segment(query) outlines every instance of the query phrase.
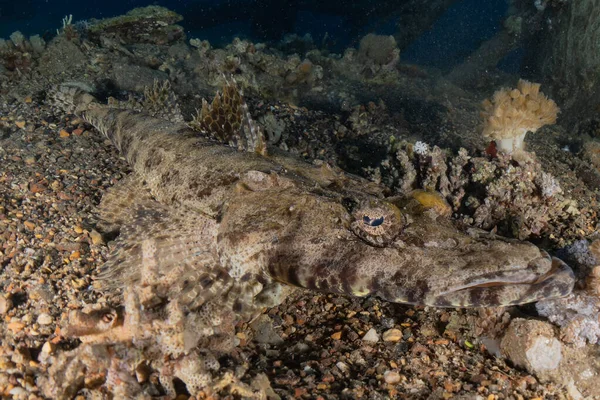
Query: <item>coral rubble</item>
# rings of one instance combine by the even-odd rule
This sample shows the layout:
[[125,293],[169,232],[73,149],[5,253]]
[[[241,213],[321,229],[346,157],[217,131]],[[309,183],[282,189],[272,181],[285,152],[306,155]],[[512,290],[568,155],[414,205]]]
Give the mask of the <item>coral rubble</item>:
[[561,245],[593,233],[597,225],[594,211],[588,208],[580,209],[576,200],[563,193],[558,179],[545,172],[538,161],[530,159],[520,163],[515,162],[510,155],[501,153],[495,158],[487,156],[471,156],[463,149],[453,156],[436,146],[426,154],[416,151],[412,144],[403,144],[392,141],[390,147],[391,157],[382,163],[379,172],[381,180],[398,193],[415,189],[436,190],[444,195],[452,207],[455,217],[469,224],[485,229],[493,229],[503,234],[522,239],[545,237]]

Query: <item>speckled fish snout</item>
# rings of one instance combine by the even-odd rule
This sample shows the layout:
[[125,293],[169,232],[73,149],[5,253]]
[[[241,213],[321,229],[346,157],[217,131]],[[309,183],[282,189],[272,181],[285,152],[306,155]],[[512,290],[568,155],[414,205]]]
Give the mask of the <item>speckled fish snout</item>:
[[[301,192],[294,188],[289,188],[258,197],[258,192],[245,192],[240,202],[231,202],[220,226],[235,227],[219,237],[237,255],[227,262],[247,265],[252,257],[243,262],[235,261],[253,247],[262,254],[261,262],[266,273],[277,281],[313,290],[359,296],[374,295],[391,302],[442,307],[489,307],[521,304],[565,296],[570,293],[574,285],[573,273],[567,265],[530,243],[501,237],[488,232],[463,226],[446,217],[432,216],[418,209],[399,208],[389,202],[369,198],[349,213],[337,202]],[[261,235],[238,233],[256,231],[258,227],[265,230]],[[254,204],[255,211],[250,212],[248,204]],[[246,228],[251,221],[255,221],[252,229]],[[263,243],[270,243],[267,250]]]
[[568,295],[574,287],[574,274],[570,267],[561,260],[546,255],[531,262],[523,269],[514,271],[501,271],[496,273],[477,276],[462,285],[453,285],[439,292],[433,292],[425,296],[423,303],[427,305],[439,307],[458,307],[512,305],[529,303],[545,299],[562,297]]

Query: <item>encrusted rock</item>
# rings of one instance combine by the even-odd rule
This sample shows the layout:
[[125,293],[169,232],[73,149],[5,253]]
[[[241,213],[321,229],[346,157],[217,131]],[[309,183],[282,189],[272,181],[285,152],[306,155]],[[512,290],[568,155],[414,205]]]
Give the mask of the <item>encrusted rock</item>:
[[541,315],[546,317],[552,322],[558,324],[561,328],[561,339],[568,343],[572,343],[579,347],[583,347],[588,342],[592,344],[600,343],[600,300],[597,296],[588,294],[584,292],[576,292],[566,297],[550,301],[542,301],[536,304],[536,308]]
[[89,28],[89,33],[92,38],[98,38],[105,36],[113,35],[117,36],[122,43],[144,43],[165,44],[176,40],[184,36],[183,27],[174,24],[180,21],[184,18],[176,13],[163,7],[157,6],[148,6],[134,9],[123,15],[98,21],[93,21]]
[[515,364],[519,366],[524,367],[532,373],[538,373],[558,368],[562,357],[562,346],[559,340],[555,336],[553,326],[543,321],[529,320],[518,318],[512,321],[501,343],[501,351],[505,355]]

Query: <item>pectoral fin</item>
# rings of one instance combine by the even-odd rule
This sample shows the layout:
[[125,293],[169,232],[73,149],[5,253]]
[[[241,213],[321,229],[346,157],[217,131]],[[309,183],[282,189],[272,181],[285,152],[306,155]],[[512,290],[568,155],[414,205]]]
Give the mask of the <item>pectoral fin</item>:
[[149,297],[156,296],[160,298],[179,298],[181,304],[191,308],[197,308],[216,294],[226,292],[232,285],[232,280],[228,273],[219,266],[215,243],[215,239],[217,224],[215,220],[195,211],[182,208],[168,207],[154,200],[140,178],[131,175],[107,192],[100,205],[98,213],[104,224],[111,226],[120,226],[120,234],[114,242],[107,262],[102,266],[98,275],[98,286],[104,289],[115,289],[135,284],[145,288],[149,295],[148,302],[158,301]]

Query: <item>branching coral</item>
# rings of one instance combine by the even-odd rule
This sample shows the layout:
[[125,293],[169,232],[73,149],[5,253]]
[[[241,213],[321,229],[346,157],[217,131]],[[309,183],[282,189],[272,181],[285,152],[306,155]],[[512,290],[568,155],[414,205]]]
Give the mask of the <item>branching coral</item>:
[[524,139],[527,132],[534,132],[542,126],[555,123],[559,109],[555,102],[549,99],[539,91],[540,85],[520,79],[516,89],[503,88],[495,92],[491,100],[487,98],[482,104],[483,110],[481,114],[484,121],[483,135],[495,141],[498,148],[506,152],[511,153],[516,150],[522,150],[524,145]]

